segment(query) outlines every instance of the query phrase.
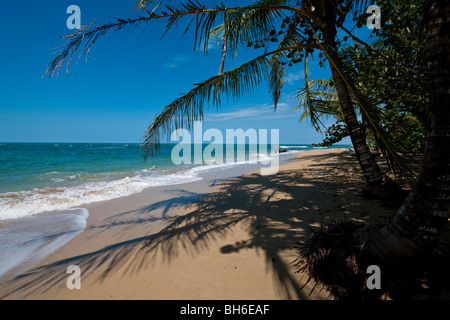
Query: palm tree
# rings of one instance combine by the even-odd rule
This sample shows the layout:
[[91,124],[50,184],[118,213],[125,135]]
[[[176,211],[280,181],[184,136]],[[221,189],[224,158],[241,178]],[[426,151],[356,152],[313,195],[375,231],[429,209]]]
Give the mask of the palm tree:
[[[340,101],[332,78],[328,80],[323,79],[307,80],[309,75],[305,74],[305,87],[297,91],[298,104],[292,111],[301,110],[300,121],[309,120],[311,124],[318,132],[322,132],[322,128],[326,128],[326,138],[320,145],[326,146],[337,142],[348,135],[348,130],[340,124],[344,123],[344,117],[340,107]],[[379,119],[380,123],[394,140],[409,140],[412,130],[417,131],[421,123],[414,117],[400,109],[394,110],[388,105],[382,100],[379,107]],[[368,57],[373,57],[370,53],[354,46],[350,46],[340,50],[350,53],[358,64],[358,68],[353,72],[352,76],[360,85],[360,90],[367,94],[372,90],[366,90],[369,86],[379,97],[386,98],[377,92],[385,93],[387,80],[382,81],[383,87],[376,81],[378,73],[373,72],[376,66],[367,66]],[[367,124],[364,115],[360,110],[356,100],[352,97],[352,103],[356,112],[361,119],[360,127],[363,134],[383,152],[386,161],[392,173],[398,177],[409,178],[408,182],[413,185],[415,176],[402,176],[403,172],[398,170],[397,166],[392,166],[393,162],[386,150],[377,141],[379,137],[375,133],[367,132]],[[418,163],[414,157],[408,158],[406,154],[417,152],[418,142],[416,134],[412,142],[401,146],[404,151],[405,156],[401,158],[405,160],[408,167],[417,167]],[[334,119],[336,123],[330,127],[326,127],[322,120],[330,118]],[[390,93],[388,97],[399,100],[398,91],[397,95]],[[407,88],[415,93],[416,88],[409,83]],[[405,86],[398,89],[403,96],[405,93]],[[391,80],[390,85],[399,83]],[[409,119],[402,122],[398,121],[403,119]],[[307,60],[305,59],[305,69]]]
[[[180,127],[190,128],[194,121],[203,120],[204,109],[207,101],[211,101],[212,105],[219,106],[224,95],[237,98],[248,92],[261,83],[264,79],[268,81],[270,91],[276,108],[283,87],[284,64],[301,61],[304,57],[307,66],[307,56],[315,50],[322,50],[328,57],[340,103],[341,110],[358,159],[369,187],[375,195],[385,196],[397,190],[396,185],[384,175],[371,153],[358,123],[355,111],[350,99],[349,89],[356,96],[357,88],[351,85],[351,77],[346,76],[343,71],[343,62],[337,53],[336,26],[340,26],[346,15],[352,7],[354,1],[346,0],[306,0],[301,2],[285,0],[260,0],[249,6],[227,8],[222,4],[211,8],[192,0],[176,5],[159,3],[151,11],[147,9],[153,0],[140,0],[136,8],[145,11],[146,15],[133,19],[120,19],[115,22],[98,26],[88,26],[65,37],[68,41],[59,54],[49,65],[46,74],[51,75],[60,70],[65,60],[68,68],[76,51],[84,44],[82,55],[87,54],[98,38],[108,32],[115,32],[152,21],[167,20],[166,32],[184,18],[191,18],[185,31],[193,28],[195,32],[195,48],[207,50],[207,45],[211,37],[221,37],[223,41],[222,58],[219,70],[219,74],[197,85],[191,90],[165,107],[149,126],[144,136],[143,151],[145,158],[158,149],[161,133],[169,133]],[[275,48],[231,70],[223,71],[227,52],[235,51],[240,43],[259,47],[272,40],[278,41],[278,36],[283,36]],[[374,132],[380,133],[382,142],[397,161],[401,160],[392,144],[376,122],[372,121]],[[361,97],[358,102],[366,116],[376,117],[376,108]],[[361,9],[367,1],[362,1],[357,11]],[[217,25],[219,17],[223,23]],[[280,31],[276,32],[277,26],[280,26]]]
[[404,263],[421,254],[435,244],[446,224],[450,213],[450,108],[450,31],[448,27],[450,23],[450,4],[447,0],[432,1],[426,0],[424,4],[424,21],[427,31],[429,77],[431,82],[431,101],[429,111],[429,117],[431,121],[431,128],[427,135],[426,144],[421,169],[416,186],[409,195],[404,203],[392,217],[376,225],[358,230],[355,235],[359,244],[364,245],[364,251],[375,261],[386,264],[393,264]]
[[[368,183],[376,193],[384,193],[386,179],[372,157],[359,127],[351,97],[355,99],[372,129],[391,152],[395,159],[399,159],[390,146],[391,141],[377,124],[377,110],[353,82],[347,67],[349,61],[337,52],[339,46],[336,40],[337,27],[347,31],[342,25],[345,14],[352,5],[353,1],[321,0],[303,1],[300,6],[291,1],[273,0],[261,0],[252,5],[233,8],[227,8],[222,5],[210,9],[193,0],[179,6],[167,5],[162,10],[158,4],[151,12],[146,7],[151,1],[141,0],[137,6],[148,13],[138,19],[129,19],[95,27],[87,27],[65,37],[69,42],[50,64],[47,71],[49,75],[60,69],[66,59],[69,65],[76,51],[85,43],[83,54],[87,54],[97,39],[108,31],[117,31],[154,20],[168,19],[167,31],[184,17],[192,17],[187,28],[194,28],[196,32],[196,47],[206,46],[211,36],[222,34],[223,44],[223,57],[230,51],[235,51],[239,43],[258,44],[275,30],[275,22],[284,19],[289,26],[282,32],[283,36],[277,47],[231,70],[223,71],[223,58],[219,74],[199,84],[164,108],[149,127],[145,135],[143,150],[146,155],[157,149],[161,132],[171,132],[174,128],[187,127],[195,121],[203,119],[204,104],[208,100],[218,107],[224,94],[238,98],[266,79],[276,105],[280,97],[285,64],[303,58],[313,50],[321,50],[328,59],[339,98],[339,103],[360,163]],[[378,224],[357,230],[352,237],[363,249],[366,257],[374,263],[393,264],[402,263],[416,257],[434,244],[445,227],[450,210],[450,99],[450,32],[449,28],[450,4],[447,0],[425,0],[424,5],[424,19],[427,30],[429,76],[431,84],[431,102],[429,112],[431,122],[420,173],[416,185],[403,204],[392,217]],[[376,52],[373,48],[349,33],[355,41]],[[215,25],[220,16],[223,24]]]
[[[338,26],[346,30],[342,25],[342,19],[346,15],[340,15],[337,9],[337,2],[333,1],[314,0],[312,2],[313,6],[319,8],[320,14],[321,24],[319,29],[322,35],[322,41],[314,31],[315,27],[310,25],[315,37],[328,59],[337,94],[339,98],[340,108],[358,160],[371,192],[376,196],[386,197],[400,195],[402,190],[396,183],[384,174],[378,165],[367,144],[365,134],[358,122],[356,112],[352,100],[352,96],[355,98],[362,112],[363,117],[369,121],[369,125],[380,140],[382,147],[389,151],[390,156],[406,171],[409,171],[405,162],[398,154],[395,150],[399,150],[397,145],[384,131],[379,125],[379,115],[376,107],[365,94],[358,89],[348,72],[349,68],[345,65],[350,63],[349,57],[338,54],[337,31]],[[344,11],[348,9],[349,3],[343,5]]]
[[304,263],[302,269],[309,272],[310,278],[322,283],[334,294],[343,298],[359,298],[365,294],[365,272],[368,265],[379,265],[386,274],[396,274],[399,268],[414,268],[420,258],[424,258],[437,243],[442,232],[446,226],[450,211],[450,107],[450,28],[450,4],[445,0],[432,1],[426,0],[423,4],[423,20],[426,31],[428,78],[431,83],[430,90],[431,99],[429,109],[430,127],[426,140],[426,145],[421,165],[421,169],[415,185],[402,205],[391,217],[376,224],[363,227],[346,221],[320,228],[303,247]]

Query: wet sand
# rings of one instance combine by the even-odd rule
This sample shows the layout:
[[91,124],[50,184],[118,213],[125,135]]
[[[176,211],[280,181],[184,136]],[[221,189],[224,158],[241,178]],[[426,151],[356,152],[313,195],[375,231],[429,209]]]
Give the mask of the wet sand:
[[[305,151],[297,154],[288,162],[281,165],[277,174],[265,176],[256,170],[241,174],[237,168],[232,172],[219,171],[206,173],[200,181],[170,186],[149,188],[138,194],[84,206],[89,212],[86,230],[25,273],[0,283],[0,299],[132,299],[231,300],[328,299],[328,293],[315,291],[311,294],[312,283],[305,286],[306,276],[297,272],[295,264],[298,254],[292,246],[308,239],[311,234],[310,230],[345,217],[370,223],[386,218],[394,212],[377,201],[364,199],[356,193],[365,185],[357,161],[343,149]],[[68,289],[67,281],[71,275],[67,271],[70,265],[79,266],[81,289]]]

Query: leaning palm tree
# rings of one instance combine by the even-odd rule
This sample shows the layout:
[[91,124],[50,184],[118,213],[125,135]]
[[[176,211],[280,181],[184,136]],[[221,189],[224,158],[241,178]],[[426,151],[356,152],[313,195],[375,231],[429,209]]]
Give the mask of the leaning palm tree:
[[426,28],[427,42],[428,73],[431,84],[431,95],[429,111],[429,115],[431,126],[427,134],[426,145],[420,171],[416,185],[403,204],[392,217],[374,226],[359,230],[356,235],[359,243],[364,245],[366,251],[377,261],[381,261],[386,264],[399,263],[404,263],[435,244],[446,225],[450,211],[450,100],[450,30],[448,26],[450,22],[450,3],[445,0],[432,1],[426,0],[423,5],[424,24]]
[[[304,58],[307,66],[307,57],[315,50],[322,51],[328,58],[340,103],[340,107],[352,141],[359,162],[369,187],[374,194],[383,196],[392,193],[391,182],[383,173],[371,153],[359,125],[353,105],[350,99],[350,93],[359,98],[358,102],[367,117],[377,117],[377,108],[370,104],[352,83],[351,76],[344,71],[345,62],[337,53],[337,29],[353,5],[354,1],[344,0],[308,0],[303,2],[284,0],[259,0],[250,5],[238,7],[226,7],[222,4],[212,7],[208,7],[196,1],[191,0],[175,4],[169,2],[151,7],[153,0],[140,0],[136,8],[146,13],[140,17],[132,19],[121,19],[108,24],[86,27],[65,37],[69,41],[54,60],[48,65],[47,74],[51,75],[60,70],[65,61],[69,67],[76,51],[81,50],[83,55],[88,54],[94,43],[107,32],[116,32],[143,24],[162,20],[166,21],[166,32],[185,19],[187,23],[186,32],[192,28],[195,32],[194,48],[207,50],[207,45],[212,37],[222,39],[222,60],[217,75],[200,83],[165,107],[149,126],[144,137],[143,147],[144,157],[148,156],[158,149],[161,136],[181,127],[190,128],[194,121],[202,120],[207,102],[211,102],[212,106],[219,106],[224,96],[237,98],[247,93],[266,80],[269,86],[275,108],[280,98],[286,64],[298,62]],[[261,55],[231,70],[224,71],[224,63],[228,52],[235,52],[240,44],[259,48],[276,42],[276,47],[268,49]],[[396,147],[375,120],[371,123],[375,132],[380,133],[381,141],[394,158],[400,161]],[[362,1],[355,12],[363,8],[366,1]]]
[[[348,31],[342,24],[348,11],[354,2],[343,0],[315,0],[303,1],[261,0],[251,5],[232,8],[221,5],[211,8],[192,1],[176,5],[158,5],[149,10],[148,6],[152,1],[141,0],[137,7],[147,13],[140,18],[123,20],[104,25],[87,27],[67,36],[69,42],[49,65],[47,73],[51,75],[62,67],[65,60],[70,64],[75,52],[84,44],[82,53],[86,55],[98,38],[109,31],[117,31],[151,21],[167,20],[166,30],[170,29],[184,18],[191,17],[187,29],[193,28],[196,32],[196,46],[206,48],[211,36],[223,35],[223,56],[219,74],[199,84],[164,108],[149,127],[146,133],[143,148],[146,155],[157,148],[161,132],[170,132],[175,128],[191,125],[193,121],[203,119],[205,101],[211,100],[214,105],[219,106],[223,96],[239,97],[248,92],[264,80],[268,81],[275,105],[280,97],[285,64],[299,60],[315,50],[321,50],[328,59],[339,99],[340,106],[364,175],[372,190],[384,192],[385,178],[372,156],[359,127],[351,97],[354,97],[369,122],[371,129],[379,135],[381,141],[397,159],[389,138],[377,124],[377,109],[352,80],[349,60],[338,53],[337,28]],[[429,51],[430,78],[432,85],[430,112],[431,128],[428,135],[421,170],[415,187],[399,210],[390,218],[376,225],[358,229],[351,235],[373,263],[396,264],[412,259],[435,243],[445,226],[450,210],[450,107],[450,69],[449,27],[450,5],[447,0],[426,0],[423,6]],[[265,36],[268,40],[272,34],[283,36],[276,47],[234,69],[224,71],[223,64],[227,52],[236,50],[239,43],[260,45]],[[288,25],[279,33],[275,32],[276,21]],[[376,52],[372,47],[348,32],[355,41]],[[408,67],[395,60],[396,65],[408,72]]]
[[[310,124],[318,133],[325,129],[329,132],[329,128],[323,122],[324,119],[333,119],[338,123],[344,123],[344,116],[341,109],[338,95],[332,78],[328,80],[320,79],[308,80],[308,75],[305,73],[305,85],[302,89],[298,90],[296,96],[300,104],[294,107],[293,111],[301,111],[299,122],[309,120]],[[372,122],[375,118],[383,122],[378,125],[382,126],[393,136],[388,138],[393,140],[396,128],[384,121],[385,117],[385,111],[383,106],[379,107],[379,116],[372,117]],[[330,143],[335,143],[349,134],[347,128],[343,128],[338,131],[335,131],[336,135],[332,137],[328,135],[323,145],[327,145]],[[386,155],[385,159],[391,172],[400,178],[403,171],[396,167],[391,165],[396,163],[390,159],[388,151],[383,149],[383,144],[379,149]],[[352,98],[352,103],[357,114],[361,119],[361,125],[363,133],[365,136],[367,127],[364,115],[360,110],[356,99]],[[403,159],[408,167],[417,166],[414,159],[409,159],[405,156],[401,158]],[[376,133],[370,136],[377,144],[378,135]],[[342,127],[335,124],[330,129],[335,130]],[[403,178],[411,178],[410,184],[414,183],[414,176]],[[361,78],[360,74],[355,74],[355,78]],[[365,86],[370,82],[359,82]],[[361,84],[361,90],[364,90]]]
[[317,231],[302,249],[306,249],[303,269],[310,273],[310,278],[322,283],[332,292],[343,298],[360,298],[365,289],[365,273],[367,265],[377,265],[381,267],[385,275],[393,271],[402,273],[429,258],[429,253],[437,243],[441,234],[445,230],[450,213],[450,100],[450,28],[450,3],[445,0],[432,1],[426,0],[422,4],[423,24],[426,29],[427,57],[427,76],[430,81],[430,104],[429,108],[430,128],[427,134],[426,145],[419,174],[415,185],[402,205],[392,216],[374,225],[362,226],[346,222],[330,225]]

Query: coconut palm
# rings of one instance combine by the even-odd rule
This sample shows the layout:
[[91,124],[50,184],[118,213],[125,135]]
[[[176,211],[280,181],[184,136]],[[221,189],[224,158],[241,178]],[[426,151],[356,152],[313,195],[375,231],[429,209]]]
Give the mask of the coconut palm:
[[[54,60],[48,65],[47,74],[51,75],[60,70],[64,62],[69,66],[77,49],[84,55],[88,53],[95,42],[107,32],[116,32],[154,21],[166,20],[166,32],[185,19],[188,24],[185,31],[193,29],[195,33],[194,48],[206,50],[211,37],[222,38],[222,59],[219,70],[219,74],[198,84],[191,90],[163,108],[162,112],[151,123],[144,136],[143,151],[146,157],[158,149],[161,136],[181,127],[190,128],[194,121],[203,120],[205,106],[210,101],[213,106],[219,106],[224,96],[237,98],[247,93],[266,80],[269,86],[275,108],[280,98],[285,70],[284,65],[299,62],[304,58],[307,66],[307,57],[315,50],[323,51],[328,58],[339,99],[340,105],[356,154],[369,186],[375,195],[387,195],[394,190],[388,186],[394,185],[383,173],[369,150],[363,133],[360,128],[353,105],[350,99],[350,90],[353,95],[358,96],[356,87],[351,84],[352,79],[343,70],[344,64],[342,59],[337,53],[338,43],[336,39],[338,26],[344,21],[346,14],[353,8],[355,12],[364,9],[367,1],[360,1],[359,7],[355,8],[352,0],[310,0],[304,1],[274,0],[259,0],[250,5],[238,7],[226,7],[222,4],[212,7],[208,7],[196,1],[191,0],[175,4],[171,3],[160,3],[151,9],[152,0],[140,0],[136,8],[144,12],[143,16],[132,19],[120,19],[108,24],[86,27],[65,37],[69,41]],[[225,58],[228,52],[233,52],[242,44],[259,48],[273,41],[277,46],[232,70],[224,71]],[[401,160],[395,147],[379,126],[377,121],[372,121],[373,131],[381,134],[381,142],[397,161]],[[377,109],[361,96],[358,102],[366,116],[376,117]]]
[[[181,127],[188,127],[196,120],[203,120],[205,102],[210,101],[217,107],[224,96],[237,98],[250,91],[264,80],[268,81],[275,107],[280,97],[286,63],[297,62],[311,54],[311,50],[320,50],[325,54],[329,62],[342,113],[367,182],[376,193],[385,193],[385,178],[371,154],[359,126],[352,98],[356,101],[372,129],[396,160],[395,146],[379,125],[378,110],[352,80],[351,60],[338,52],[337,29],[343,29],[357,42],[378,53],[374,48],[357,38],[341,25],[354,3],[366,3],[361,1],[331,0],[287,1],[277,0],[260,0],[251,5],[232,8],[227,8],[223,4],[210,8],[192,0],[181,4],[160,4],[149,10],[152,1],[141,0],[137,7],[146,14],[136,19],[119,20],[109,24],[86,27],[65,37],[69,41],[48,67],[47,73],[51,75],[60,69],[66,60],[68,67],[76,51],[83,48],[82,54],[87,54],[98,38],[108,32],[115,32],[152,21],[167,20],[166,32],[184,18],[189,18],[187,30],[194,29],[196,33],[195,44],[198,49],[206,49],[211,36],[222,37],[223,43],[222,58],[219,74],[197,85],[190,91],[172,102],[156,117],[146,132],[143,148],[146,155],[156,149],[161,135]],[[424,4],[424,19],[427,30],[429,53],[430,79],[432,86],[430,110],[431,128],[428,135],[421,170],[415,187],[401,207],[392,217],[376,225],[358,229],[353,236],[373,262],[398,263],[415,257],[435,243],[445,226],[450,209],[450,114],[450,65],[449,30],[450,4],[445,0],[426,0]],[[239,44],[260,46],[278,35],[281,39],[276,47],[233,69],[224,72],[224,64],[226,53],[236,50]],[[395,61],[396,65],[410,73],[408,66]],[[286,26],[276,33],[277,23]]]
[[[339,124],[344,122],[344,116],[341,110],[339,98],[332,78],[328,80],[322,79],[317,79],[308,81],[308,75],[305,73],[305,86],[296,92],[299,103],[292,111],[301,110],[300,121],[309,120],[311,125],[319,132],[322,132],[322,128],[326,128],[327,138],[323,144],[327,145],[331,142],[338,141],[348,135],[348,130]],[[389,134],[388,139],[392,145],[398,141],[404,141],[398,138],[398,121],[394,124],[388,121],[394,114],[398,116],[397,120],[409,115],[401,111],[394,111],[387,109],[385,103],[380,103],[379,110],[379,114],[371,117],[372,122],[375,118],[382,123],[378,124],[383,127]],[[409,178],[409,183],[414,184],[415,179],[411,171],[411,176],[401,176],[405,172],[394,166],[390,166],[396,162],[390,159],[388,151],[383,149],[383,145],[378,146],[380,137],[375,133],[370,132],[367,136],[367,122],[364,115],[360,110],[357,100],[352,96],[352,102],[356,112],[361,119],[361,126],[363,133],[368,139],[376,143],[379,149],[386,155],[385,159],[393,174],[401,174],[397,177]],[[360,84],[358,90],[366,95],[371,91],[367,87],[374,88],[375,92],[381,91],[379,86],[374,79],[373,72],[374,66],[359,65],[352,73],[352,77]],[[363,49],[350,46],[341,50],[353,56],[357,56],[355,59],[360,63],[361,54],[369,54]],[[405,163],[406,167],[410,168],[419,166],[413,157],[402,156],[400,160]],[[335,120],[336,124],[329,128],[325,126],[322,120],[331,118]],[[402,143],[398,148],[404,150],[404,153],[410,153],[411,149]],[[402,130],[417,129],[418,121],[412,123],[415,127],[409,127],[401,128]],[[398,99],[398,97],[392,94],[389,96]],[[329,136],[330,131],[336,133]],[[306,68],[307,59],[305,59],[305,70]],[[416,119],[411,117],[413,121]],[[358,54],[355,54],[356,49]]]
[[371,227],[358,230],[357,235],[359,243],[364,244],[364,249],[374,258],[387,264],[398,263],[403,263],[423,252],[435,244],[445,226],[449,216],[450,208],[450,107],[450,31],[448,27],[450,20],[450,2],[443,0],[438,1],[425,1],[423,9],[424,21],[427,31],[427,36],[429,76],[431,83],[431,101],[429,111],[431,127],[427,135],[425,151],[417,184],[404,203],[391,218]]
[[323,283],[332,293],[344,298],[359,298],[365,287],[365,270],[368,265],[377,265],[381,267],[385,275],[393,271],[399,271],[399,267],[411,269],[423,259],[437,243],[442,232],[446,227],[450,211],[450,76],[450,31],[448,27],[450,23],[450,4],[446,0],[430,1],[423,2],[423,24],[426,28],[426,34],[428,70],[427,77],[431,83],[430,90],[431,99],[429,108],[430,128],[427,134],[426,145],[421,165],[421,169],[414,187],[402,205],[391,217],[376,224],[365,227],[346,222],[331,225],[318,230],[303,247],[305,256],[303,269],[310,273],[310,278]]

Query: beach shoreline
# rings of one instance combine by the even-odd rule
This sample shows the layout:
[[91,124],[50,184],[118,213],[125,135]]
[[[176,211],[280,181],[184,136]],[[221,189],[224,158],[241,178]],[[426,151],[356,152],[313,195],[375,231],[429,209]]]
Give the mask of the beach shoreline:
[[[157,300],[162,299],[249,300],[328,299],[326,292],[314,292],[310,295],[313,284],[304,285],[305,277],[298,273],[295,264],[298,254],[291,246],[307,239],[312,228],[346,217],[372,222],[388,217],[393,211],[374,201],[364,199],[356,194],[363,181],[356,159],[347,154],[346,149],[335,148],[305,151],[294,155],[288,162],[281,164],[277,174],[263,177],[257,170],[249,171],[247,167],[240,167],[244,172],[227,173],[220,171],[205,173],[199,181],[169,186],[149,188],[137,194],[83,206],[89,213],[86,229],[30,270],[16,278],[0,283],[0,299],[142,299]],[[81,289],[68,289],[68,267],[73,265],[80,267]]]

